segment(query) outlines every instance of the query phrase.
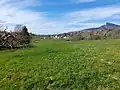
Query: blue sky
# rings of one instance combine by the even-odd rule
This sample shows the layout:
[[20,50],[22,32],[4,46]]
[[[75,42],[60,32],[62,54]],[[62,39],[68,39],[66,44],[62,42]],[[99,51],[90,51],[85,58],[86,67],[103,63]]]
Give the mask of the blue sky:
[[0,23],[8,26],[9,28],[9,30],[13,30],[14,26],[17,24],[26,24],[29,29],[29,31],[38,34],[54,34],[72,31],[76,31],[81,30],[86,28],[97,27],[107,22],[111,22],[116,24],[120,24],[120,0],[0,0]]

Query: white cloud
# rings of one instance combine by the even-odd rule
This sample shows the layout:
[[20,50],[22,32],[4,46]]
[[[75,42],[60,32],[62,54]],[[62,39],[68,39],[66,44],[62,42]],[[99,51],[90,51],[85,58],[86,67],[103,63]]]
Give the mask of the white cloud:
[[73,18],[71,19],[83,21],[94,20],[99,20],[103,19],[108,18],[117,14],[120,14],[120,6],[110,6],[106,7],[101,7],[95,8],[84,10],[76,11],[68,14],[66,15]]
[[[0,8],[0,21],[1,21],[5,24],[6,24],[11,27],[12,26],[16,24],[28,24],[29,22],[29,25],[35,23],[36,23],[36,21],[42,24],[43,23],[45,23],[45,13],[41,12],[37,12],[26,9],[24,8],[26,8],[28,4],[28,0],[18,1],[6,0],[2,0],[0,3],[1,7]],[[34,5],[36,4],[35,1],[35,0],[31,0],[29,2],[29,6]],[[30,27],[32,26],[27,26],[31,29],[35,28],[34,27],[32,28]],[[32,3],[33,1],[35,2],[33,4]]]
[[84,3],[95,2],[97,0],[74,0],[71,2],[78,3]]
[[[12,27],[16,25],[14,24],[23,24],[27,25],[27,26],[31,32],[39,34],[46,34],[59,33],[73,31],[79,30],[87,28],[100,26],[102,24],[106,22],[100,22],[98,23],[93,20],[103,20],[107,18],[111,19],[112,16],[112,19],[115,15],[120,14],[120,6],[116,5],[114,6],[100,7],[83,10],[67,13],[63,13],[63,15],[60,14],[59,18],[55,19],[56,20],[51,20],[49,19],[49,15],[46,15],[46,12],[37,12],[33,10],[28,9],[27,7],[31,6],[40,5],[42,4],[38,3],[38,0],[29,0],[31,1],[26,0],[22,0],[22,2],[19,0],[17,1],[15,0],[11,2],[11,0],[1,0],[0,3],[0,23],[3,23],[9,26],[11,30],[12,29],[14,28]],[[30,4],[27,3],[30,2]],[[90,21],[92,22],[87,22]]]

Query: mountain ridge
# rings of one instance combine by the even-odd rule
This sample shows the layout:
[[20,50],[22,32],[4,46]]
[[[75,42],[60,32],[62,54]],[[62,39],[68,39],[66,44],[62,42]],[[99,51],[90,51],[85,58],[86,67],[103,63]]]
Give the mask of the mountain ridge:
[[111,29],[120,29],[120,25],[115,24],[107,22],[106,24],[99,27],[94,28],[90,28],[82,30],[80,31],[95,31],[96,29],[96,31],[100,30]]

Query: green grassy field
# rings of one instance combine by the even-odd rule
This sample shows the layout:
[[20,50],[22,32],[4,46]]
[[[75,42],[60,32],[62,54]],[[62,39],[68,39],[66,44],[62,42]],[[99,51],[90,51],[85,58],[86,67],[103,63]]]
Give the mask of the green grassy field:
[[104,88],[103,90],[120,90],[120,40],[116,40],[96,41],[78,41],[72,42],[66,41],[48,40],[44,40],[42,41],[34,41],[33,43],[35,47],[31,48],[16,50],[5,50],[0,51],[0,90],[102,90],[102,88]]

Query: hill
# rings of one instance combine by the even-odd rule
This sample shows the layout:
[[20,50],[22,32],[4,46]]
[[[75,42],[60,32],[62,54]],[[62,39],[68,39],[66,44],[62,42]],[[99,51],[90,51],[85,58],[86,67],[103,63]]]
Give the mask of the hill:
[[106,23],[106,24],[99,27],[94,28],[90,28],[78,31],[69,32],[67,33],[60,34],[57,36],[67,37],[72,40],[92,40],[107,39],[115,39],[120,38],[120,25],[118,25],[111,23]]
[[35,35],[34,38],[43,39],[62,39],[77,40],[93,40],[108,39],[115,39],[120,38],[120,25],[118,25],[111,23],[107,22],[107,23],[99,27],[93,28],[84,29],[84,30],[73,31],[65,33],[58,34],[48,35],[41,35],[36,37]]

